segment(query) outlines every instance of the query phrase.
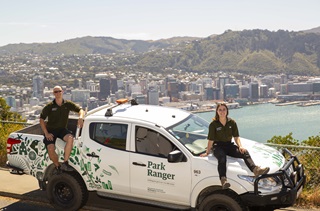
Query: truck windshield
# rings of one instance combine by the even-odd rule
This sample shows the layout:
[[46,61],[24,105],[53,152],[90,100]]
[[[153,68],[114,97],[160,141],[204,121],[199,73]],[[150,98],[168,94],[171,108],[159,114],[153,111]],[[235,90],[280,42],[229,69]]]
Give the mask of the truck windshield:
[[197,156],[204,152],[205,152],[207,145],[207,138],[209,123],[205,120],[198,116],[194,114],[190,114],[187,118],[180,122],[172,126],[167,128],[167,129],[173,136],[177,138],[177,140],[183,144],[192,154]]

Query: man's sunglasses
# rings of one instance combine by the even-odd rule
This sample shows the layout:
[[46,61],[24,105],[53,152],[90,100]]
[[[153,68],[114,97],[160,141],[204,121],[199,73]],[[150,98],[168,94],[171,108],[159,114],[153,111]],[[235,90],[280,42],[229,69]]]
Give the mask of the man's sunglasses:
[[59,93],[63,91],[60,90],[58,91],[54,91],[54,93]]

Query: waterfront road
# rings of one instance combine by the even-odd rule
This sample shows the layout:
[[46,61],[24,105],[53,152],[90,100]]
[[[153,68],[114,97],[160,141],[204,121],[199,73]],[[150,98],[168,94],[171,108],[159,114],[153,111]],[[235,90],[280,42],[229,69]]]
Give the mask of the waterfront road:
[[[0,210],[12,211],[17,210],[22,210],[26,211],[31,210],[35,211],[39,210],[44,211],[54,211],[53,207],[49,203],[46,196],[46,192],[39,190],[38,182],[35,178],[29,175],[23,175],[11,174],[7,168],[0,168]],[[123,201],[110,199],[106,199],[99,197],[94,193],[90,193],[89,198],[87,204],[80,211],[97,211],[101,210],[110,211],[124,211],[129,209],[130,210],[137,210],[160,211],[168,211],[167,209],[163,209],[158,207],[154,207]],[[291,207],[284,209],[279,209],[276,211],[314,211],[317,209],[300,209]]]

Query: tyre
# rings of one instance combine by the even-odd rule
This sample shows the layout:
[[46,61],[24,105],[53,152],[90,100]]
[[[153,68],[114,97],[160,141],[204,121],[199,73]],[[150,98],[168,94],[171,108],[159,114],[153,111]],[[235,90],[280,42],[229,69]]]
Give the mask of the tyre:
[[50,202],[57,210],[66,210],[70,211],[77,210],[83,206],[87,201],[88,197],[88,193],[86,188],[84,184],[78,176],[79,175],[73,175],[65,173],[60,173],[62,174],[52,175],[49,180],[46,191],[47,191],[47,195]]
[[247,210],[243,207],[242,207],[241,203],[236,200],[235,197],[229,196],[228,194],[220,193],[213,193],[205,198],[201,203],[199,207],[199,211],[240,211]]

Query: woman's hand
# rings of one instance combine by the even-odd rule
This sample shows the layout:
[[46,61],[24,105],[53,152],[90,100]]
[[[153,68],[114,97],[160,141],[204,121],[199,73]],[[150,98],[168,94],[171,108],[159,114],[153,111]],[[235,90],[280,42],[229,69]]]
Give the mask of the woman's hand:
[[206,153],[200,154],[200,157],[204,157],[208,156],[208,153],[204,152]]
[[247,150],[245,148],[241,147],[239,147],[239,149],[240,153],[244,154]]

